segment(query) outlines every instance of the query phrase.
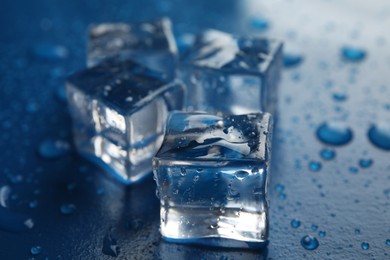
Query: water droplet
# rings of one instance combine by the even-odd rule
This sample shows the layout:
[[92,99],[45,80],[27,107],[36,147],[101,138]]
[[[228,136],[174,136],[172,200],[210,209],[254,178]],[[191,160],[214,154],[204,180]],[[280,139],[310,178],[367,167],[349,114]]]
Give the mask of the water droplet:
[[390,246],[390,239],[387,239],[386,241],[386,245]]
[[311,227],[312,230],[315,231],[318,229],[318,226],[313,224]]
[[359,166],[362,168],[368,168],[373,164],[373,160],[371,159],[360,159],[359,162]]
[[380,122],[371,126],[368,132],[368,135],[369,139],[373,145],[384,150],[390,150],[390,122]]
[[354,62],[358,62],[363,60],[366,56],[366,52],[365,50],[353,47],[346,46],[341,49],[341,53],[344,60]]
[[325,148],[321,150],[320,153],[321,158],[325,160],[331,160],[335,158],[336,154],[336,152],[330,149],[326,148]]
[[186,176],[187,173],[185,168],[183,166],[181,169],[181,174],[180,172],[181,176]]
[[356,234],[354,235],[360,235],[361,233],[360,229],[355,229],[354,233]]
[[320,237],[325,237],[326,236],[326,232],[324,231],[319,231],[319,233],[318,233]]
[[64,156],[68,154],[70,149],[70,145],[66,142],[61,140],[57,140],[47,139],[40,144],[39,149],[39,155],[44,158],[47,159],[56,159]]
[[362,242],[361,247],[363,250],[368,250],[369,248],[369,243],[365,242]]
[[30,251],[32,255],[39,255],[42,251],[41,247],[39,246],[35,246],[31,248]]
[[117,243],[117,241],[109,231],[104,237],[103,241],[103,245],[102,252],[103,254],[111,256],[116,257],[118,256],[120,252],[120,248]]
[[69,215],[75,212],[76,208],[77,207],[73,204],[63,204],[60,208],[60,212],[65,215]]
[[309,235],[305,235],[301,240],[301,245],[307,250],[316,250],[314,249],[318,248],[319,244],[318,240],[316,238]]
[[124,100],[127,102],[132,102],[133,101],[133,97],[131,96],[128,97]]
[[318,128],[316,132],[316,134],[319,140],[326,144],[339,146],[340,145],[344,145],[348,143],[352,140],[353,136],[353,133],[351,129],[347,126],[346,126],[344,122],[336,121],[328,121],[330,122],[325,122],[321,124]]
[[280,196],[278,196],[280,200],[285,200],[287,196],[286,194],[282,193],[280,194],[278,195]]
[[40,59],[53,61],[60,60],[67,58],[68,54],[68,50],[63,46],[50,44],[51,43],[40,43],[33,47],[33,53],[36,57]]
[[334,93],[332,96],[335,101],[341,102],[346,100],[347,99],[347,95],[344,93]]
[[322,166],[320,162],[315,161],[311,161],[310,163],[309,161],[309,169],[314,172],[317,172],[321,170]]
[[0,206],[5,207],[5,208],[8,207],[8,201],[10,196],[11,190],[11,188],[9,186],[5,185],[0,188]]
[[259,30],[263,30],[268,29],[269,25],[269,22],[266,20],[260,17],[254,17],[256,18],[252,18],[250,24],[253,29]]
[[357,174],[358,172],[358,168],[354,167],[349,167],[349,172],[353,174]]
[[289,67],[293,67],[298,65],[303,61],[303,57],[302,55],[289,53],[285,53],[283,57],[283,63],[284,67],[289,68]]
[[284,185],[278,184],[275,186],[275,190],[280,192],[284,190],[285,186],[284,188]]
[[295,219],[292,219],[290,225],[291,223],[291,227],[296,228],[300,227],[301,223],[299,220]]
[[240,180],[242,180],[248,176],[249,174],[248,172],[244,171],[236,171],[235,173],[235,177]]
[[31,201],[29,203],[29,207],[32,208],[36,208],[38,205],[38,201],[36,200]]

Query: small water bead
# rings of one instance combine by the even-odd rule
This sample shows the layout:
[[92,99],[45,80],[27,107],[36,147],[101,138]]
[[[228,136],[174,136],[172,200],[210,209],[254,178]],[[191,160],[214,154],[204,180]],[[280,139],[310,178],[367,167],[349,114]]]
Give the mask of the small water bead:
[[55,61],[64,59],[68,57],[68,51],[64,46],[56,45],[49,43],[40,43],[35,46],[34,45],[33,52],[34,56],[40,59],[45,60]]
[[325,237],[326,236],[326,232],[324,231],[319,231],[318,235],[321,237]]
[[75,212],[76,208],[77,207],[73,204],[63,204],[60,208],[60,212],[65,215],[69,215]]
[[311,227],[312,230],[315,231],[318,229],[318,226],[313,224]]
[[290,221],[292,222],[290,223],[291,227],[296,228],[300,227],[301,223],[302,222],[296,219],[294,219]]
[[360,229],[355,229],[354,233],[356,234],[354,235],[360,235],[361,233]]
[[275,190],[280,192],[284,190],[285,186],[284,188],[284,185],[278,184],[275,186]]
[[316,238],[309,235],[305,235],[301,240],[301,245],[307,250],[316,250],[314,249],[318,248],[319,244],[318,240]]
[[368,137],[372,144],[381,149],[386,150],[390,150],[390,122],[386,122],[382,121],[375,124],[371,126],[368,132]]
[[337,153],[333,150],[326,148],[325,148],[321,150],[320,153],[321,158],[325,160],[331,160],[335,158],[336,154]]
[[358,62],[364,60],[366,56],[366,51],[362,49],[348,46],[346,46],[341,49],[341,54],[343,59],[347,61],[356,62]]
[[390,246],[390,239],[387,239],[385,243],[386,243],[387,246]]
[[303,59],[303,56],[298,54],[289,53],[285,53],[283,57],[283,63],[284,67],[288,68],[297,66],[302,63]]
[[373,160],[371,159],[360,159],[359,162],[359,166],[362,168],[368,168],[373,164]]
[[361,248],[364,250],[368,250],[370,245],[368,244],[370,243],[364,242],[361,243]]
[[32,208],[36,208],[38,205],[38,201],[36,200],[31,201],[29,203],[29,207]]
[[248,172],[244,171],[236,171],[235,173],[235,177],[240,180],[242,180],[246,178],[249,174]]
[[46,159],[57,159],[64,156],[68,154],[70,150],[70,144],[66,142],[61,140],[57,140],[47,139],[40,144],[39,149],[38,151],[40,156]]
[[280,196],[278,196],[280,200],[285,200],[287,196],[286,194],[282,193],[280,194],[278,195]]
[[269,25],[269,22],[263,18],[259,17],[255,17],[250,20],[250,25],[253,29],[260,30],[264,30],[268,29]]
[[182,176],[186,176],[187,172],[185,168],[183,166],[180,170],[181,177]]
[[357,174],[358,172],[358,168],[354,167],[349,167],[349,172],[353,174]]
[[30,249],[30,253],[33,255],[38,255],[42,252],[42,248],[39,246],[35,246]]
[[314,172],[317,172],[321,170],[322,166],[320,162],[315,161],[311,161],[310,163],[309,161],[309,169]]
[[328,121],[330,122],[325,122],[320,125],[316,130],[316,134],[319,140],[326,144],[338,146],[340,145],[344,145],[348,143],[352,140],[353,136],[353,132],[352,131],[344,122],[338,121]]
[[341,102],[346,100],[347,99],[347,95],[344,93],[334,93],[332,96],[335,101]]

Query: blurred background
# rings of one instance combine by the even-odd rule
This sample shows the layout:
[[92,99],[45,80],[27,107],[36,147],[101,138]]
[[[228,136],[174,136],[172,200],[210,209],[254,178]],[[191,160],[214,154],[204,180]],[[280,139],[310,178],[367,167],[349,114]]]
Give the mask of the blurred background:
[[[317,0],[313,1],[293,0],[282,1],[240,0],[189,1],[179,0],[145,0],[141,1],[109,0],[90,1],[72,0],[65,1],[53,0],[16,1],[4,0],[0,12],[0,259],[206,259],[389,259],[390,251],[390,24],[390,3],[382,0]],[[85,67],[86,29],[92,23],[124,21],[128,22],[143,21],[166,15],[171,18],[179,47],[183,49],[193,38],[196,33],[207,28],[215,28],[236,34],[277,38],[285,41],[285,55],[282,81],[279,90],[279,118],[274,137],[273,162],[270,190],[271,212],[270,245],[262,251],[226,250],[177,245],[163,242],[158,232],[159,216],[159,204],[154,193],[154,183],[152,179],[131,187],[125,187],[77,155],[72,144],[71,124],[67,109],[64,91],[64,79],[71,73]]]

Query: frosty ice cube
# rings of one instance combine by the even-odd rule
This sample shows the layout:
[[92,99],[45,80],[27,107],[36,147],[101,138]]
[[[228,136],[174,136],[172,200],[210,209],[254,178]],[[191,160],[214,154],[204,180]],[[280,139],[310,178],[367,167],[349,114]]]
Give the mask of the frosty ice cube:
[[177,49],[171,28],[171,22],[167,17],[154,21],[130,24],[122,23],[105,23],[91,26],[89,30],[88,52],[87,63],[89,67],[93,66],[106,59],[118,59],[122,60],[131,59],[147,67],[157,71],[162,72],[169,78],[174,78],[177,56]]
[[186,53],[180,62],[180,74],[188,88],[186,106],[188,111],[205,111],[209,113],[242,114],[260,111],[265,111],[274,114],[276,110],[277,94],[277,87],[279,80],[282,62],[282,45],[281,41],[259,38],[238,38],[226,33],[214,30],[207,30],[197,37],[191,50]]
[[191,243],[227,247],[253,248],[266,245],[268,237],[268,203],[267,194],[268,178],[270,167],[270,156],[272,128],[272,122],[270,113],[256,113],[244,115],[226,115],[222,117],[201,113],[172,112],[168,119],[165,138],[162,146],[153,160],[154,177],[157,183],[157,193],[161,203],[160,220],[160,232],[165,240],[181,243]]
[[164,80],[160,73],[151,70],[131,61],[111,60],[101,63],[97,66],[77,73],[69,77],[66,85],[69,107],[73,121],[74,139],[76,147],[81,154],[102,166],[125,183],[131,183],[139,180],[152,171],[152,158],[162,143],[168,111],[175,109],[181,109],[183,105],[183,85],[177,81],[170,83]]

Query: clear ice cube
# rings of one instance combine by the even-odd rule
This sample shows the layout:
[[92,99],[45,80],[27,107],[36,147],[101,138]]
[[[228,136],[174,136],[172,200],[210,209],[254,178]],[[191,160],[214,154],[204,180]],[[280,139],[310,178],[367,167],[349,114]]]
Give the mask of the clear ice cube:
[[91,67],[107,59],[118,59],[122,60],[131,59],[143,65],[156,71],[163,72],[169,78],[174,78],[177,59],[177,48],[171,28],[171,21],[167,18],[163,18],[159,20],[132,24],[120,23],[105,23],[90,26],[89,33],[87,59],[88,66]]
[[180,74],[188,88],[186,106],[188,111],[204,111],[214,114],[220,113],[229,114],[244,114],[259,111],[264,111],[276,114],[277,90],[282,63],[282,43],[276,40],[260,38],[238,38],[226,33],[214,30],[208,30],[198,35],[193,46],[180,61]]
[[66,85],[69,107],[73,121],[74,139],[77,149],[81,154],[100,165],[126,183],[136,182],[152,171],[152,158],[160,147],[163,139],[168,111],[183,108],[184,87],[178,80],[170,83],[163,78],[162,74],[151,70],[131,61],[108,60],[96,66],[77,73],[69,77]]
[[167,124],[166,133],[163,144],[153,161],[154,177],[157,183],[157,193],[161,203],[160,230],[162,235],[166,240],[182,243],[191,243],[227,247],[238,247],[243,248],[262,247],[267,243],[268,235],[268,178],[270,167],[270,155],[272,132],[272,119],[270,113],[255,113],[244,115],[232,115],[218,116],[200,113],[171,112]]

